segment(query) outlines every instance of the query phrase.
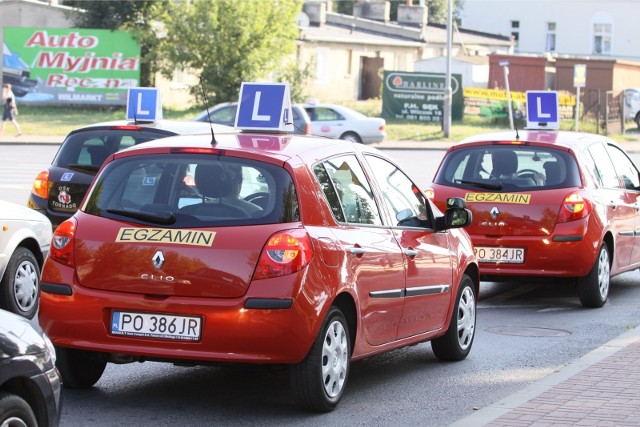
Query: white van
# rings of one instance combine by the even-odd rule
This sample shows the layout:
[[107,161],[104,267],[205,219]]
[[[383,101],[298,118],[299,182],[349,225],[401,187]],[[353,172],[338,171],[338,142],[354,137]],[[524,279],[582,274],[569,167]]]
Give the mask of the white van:
[[634,120],[640,129],[640,88],[631,88],[624,91],[624,108],[625,120]]

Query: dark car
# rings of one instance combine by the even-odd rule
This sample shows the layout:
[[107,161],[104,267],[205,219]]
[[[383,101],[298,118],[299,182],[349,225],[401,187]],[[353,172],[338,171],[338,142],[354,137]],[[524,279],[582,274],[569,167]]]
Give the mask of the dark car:
[[[208,112],[205,110],[193,119],[193,121],[204,122],[209,121],[213,123],[230,126],[234,126],[236,117],[237,106],[238,102],[228,102],[215,105]],[[292,107],[293,122],[294,130],[292,133],[299,134],[311,134],[311,121],[303,106],[294,104]]]
[[22,97],[33,90],[37,85],[38,81],[30,78],[30,71],[28,66],[20,57],[16,52],[11,52],[6,43],[3,43],[3,65],[2,84],[11,84],[14,93],[16,97]]
[[179,134],[221,133],[236,132],[232,128],[216,125],[186,121],[161,120],[156,122],[138,123],[119,121],[100,123],[74,130],[66,137],[49,168],[39,173],[34,182],[28,202],[29,207],[40,212],[49,218],[54,229],[76,211],[96,173],[106,158],[117,151],[148,141]]
[[37,331],[26,319],[0,309],[0,426],[38,426],[42,427],[59,425],[61,401],[61,380],[55,364],[55,350],[50,340],[42,333]]

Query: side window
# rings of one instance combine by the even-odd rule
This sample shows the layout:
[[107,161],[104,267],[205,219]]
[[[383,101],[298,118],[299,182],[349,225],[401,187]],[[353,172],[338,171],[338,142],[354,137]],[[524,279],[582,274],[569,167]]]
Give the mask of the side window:
[[640,179],[638,173],[638,171],[635,166],[625,153],[618,148],[610,145],[606,147],[618,173],[618,175],[622,178],[625,189],[638,190],[640,186]]
[[424,221],[429,219],[429,213],[427,210],[427,201],[425,196],[421,193],[419,189],[403,172],[394,165],[386,160],[375,156],[367,155],[366,158],[369,164],[383,196],[383,201],[397,221],[396,225],[401,226],[418,226],[424,224],[418,221]]
[[[352,223],[378,225],[382,225],[381,218],[370,187],[361,166],[353,154],[329,159],[322,163],[326,177],[318,166],[314,169],[316,178],[322,187],[332,208],[333,213],[337,220]],[[334,200],[337,196],[342,212],[336,215],[337,211]],[[328,188],[327,176],[333,188]]]
[[593,168],[592,173],[594,176],[604,188],[620,188],[620,185],[616,171],[606,149],[601,143],[590,145],[587,150],[593,161],[592,166]]
[[344,120],[343,116],[337,112],[331,109],[327,108],[315,108],[315,120],[320,121],[325,121]]
[[92,138],[87,140],[82,144],[77,163],[83,165],[91,165],[100,166],[106,159],[110,153],[105,144],[101,138]]

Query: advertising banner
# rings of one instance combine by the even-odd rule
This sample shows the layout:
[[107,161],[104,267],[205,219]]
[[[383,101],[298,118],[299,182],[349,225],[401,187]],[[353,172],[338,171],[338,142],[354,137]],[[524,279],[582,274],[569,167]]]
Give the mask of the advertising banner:
[[140,75],[140,47],[128,32],[97,29],[4,27],[3,63],[3,83],[10,83],[19,102],[56,105],[74,104],[113,105],[126,105],[127,89],[138,86]]
[[[444,97],[446,85],[446,74],[387,71],[384,71],[382,104],[382,117],[389,119],[400,119],[427,122],[442,122],[444,110]],[[456,74],[451,78],[452,94],[452,120],[462,120],[463,99],[462,86],[462,75]]]
[[[463,88],[464,98],[464,114],[466,115],[483,117],[495,119],[500,119],[508,117],[508,111],[507,92],[503,89],[488,89],[469,87]],[[576,104],[576,98],[572,94],[566,93],[559,93],[559,114],[562,119],[572,118],[573,110]],[[511,91],[510,94],[515,118],[519,118],[526,117],[526,92],[521,92]]]

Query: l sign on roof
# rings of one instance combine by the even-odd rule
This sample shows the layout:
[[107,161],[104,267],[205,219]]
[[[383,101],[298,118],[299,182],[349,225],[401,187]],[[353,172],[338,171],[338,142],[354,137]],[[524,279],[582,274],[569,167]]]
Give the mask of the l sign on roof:
[[159,91],[157,88],[142,88],[129,88],[128,93],[126,119],[141,122],[151,122],[162,119],[162,112],[161,101]]
[[242,130],[256,130],[277,132],[278,131],[294,131],[289,87],[287,83],[255,83],[243,82],[241,88],[240,95],[236,117],[235,127]]
[[558,93],[554,91],[526,91],[527,109],[527,129],[559,129],[559,112]]

